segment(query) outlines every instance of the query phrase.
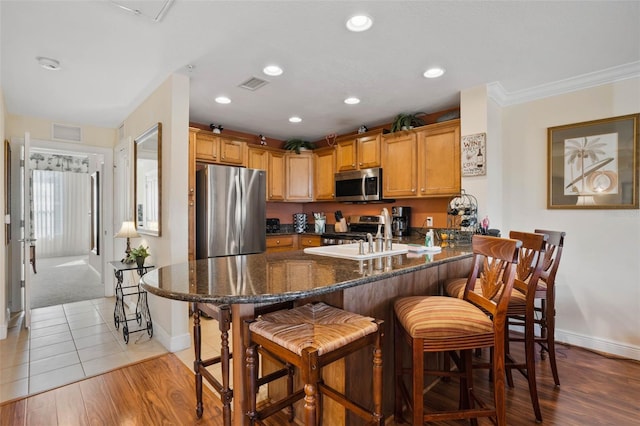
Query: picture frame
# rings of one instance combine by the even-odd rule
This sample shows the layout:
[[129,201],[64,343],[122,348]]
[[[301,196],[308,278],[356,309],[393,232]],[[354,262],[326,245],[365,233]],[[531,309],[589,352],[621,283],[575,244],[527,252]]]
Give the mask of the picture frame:
[[463,136],[461,139],[461,169],[463,177],[481,176],[486,175],[486,133],[480,133],[476,134]]
[[548,186],[547,209],[639,209],[638,184],[639,169],[638,162],[638,146],[640,113],[547,128],[548,152]]

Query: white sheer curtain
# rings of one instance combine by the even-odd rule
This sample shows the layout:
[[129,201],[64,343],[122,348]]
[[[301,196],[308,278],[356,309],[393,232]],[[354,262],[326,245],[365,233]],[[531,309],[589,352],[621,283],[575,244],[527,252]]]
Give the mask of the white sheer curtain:
[[90,247],[90,179],[88,174],[84,173],[61,172],[57,171],[33,170],[33,205],[34,223],[37,252],[38,257],[50,257],[80,255],[88,253]]

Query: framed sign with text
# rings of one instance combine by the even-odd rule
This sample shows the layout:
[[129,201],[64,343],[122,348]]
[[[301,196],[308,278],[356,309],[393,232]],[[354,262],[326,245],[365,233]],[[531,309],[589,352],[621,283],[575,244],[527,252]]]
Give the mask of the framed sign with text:
[[461,140],[461,168],[463,177],[486,175],[486,133],[480,133],[478,134],[463,136]]

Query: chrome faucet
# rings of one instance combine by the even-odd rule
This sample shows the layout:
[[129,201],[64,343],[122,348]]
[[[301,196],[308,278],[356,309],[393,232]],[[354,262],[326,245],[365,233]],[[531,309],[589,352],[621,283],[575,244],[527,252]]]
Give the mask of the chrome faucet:
[[382,214],[384,218],[384,250],[392,250],[392,234],[391,217],[387,208],[382,208]]
[[367,233],[366,235],[368,244],[368,252],[370,253],[374,253],[374,247],[373,236],[371,233]]

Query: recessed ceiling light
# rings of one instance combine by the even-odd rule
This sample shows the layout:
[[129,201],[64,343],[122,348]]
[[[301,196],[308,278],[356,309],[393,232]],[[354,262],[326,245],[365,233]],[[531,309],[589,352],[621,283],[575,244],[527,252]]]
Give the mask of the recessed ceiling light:
[[215,102],[219,103],[220,104],[227,104],[231,103],[231,99],[225,96],[219,96],[215,98]]
[[263,69],[263,73],[270,76],[278,76],[282,74],[283,74],[283,69],[276,65],[268,65]]
[[442,76],[445,72],[446,71],[442,68],[437,67],[431,68],[424,72],[424,77],[429,78],[436,78]]
[[353,105],[360,103],[360,99],[355,97],[349,97],[344,100],[345,105],[346,104]]
[[346,27],[353,32],[360,32],[368,30],[373,24],[372,18],[366,15],[355,15],[348,19],[346,23]]
[[36,57],[36,59],[41,67],[47,70],[56,71],[60,70],[61,69],[59,61],[58,61],[54,59],[43,57]]
[[302,121],[303,120],[299,117],[297,116],[293,116],[289,118],[289,122],[294,123],[298,123]]

